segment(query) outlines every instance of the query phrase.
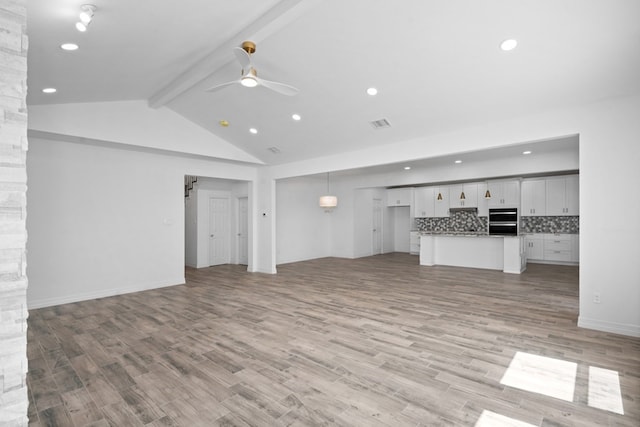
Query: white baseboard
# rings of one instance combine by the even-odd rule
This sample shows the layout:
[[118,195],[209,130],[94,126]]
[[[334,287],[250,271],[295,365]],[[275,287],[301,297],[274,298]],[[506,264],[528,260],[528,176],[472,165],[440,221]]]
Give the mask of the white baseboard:
[[586,318],[579,316],[578,321],[578,326],[583,328],[618,334],[627,336],[640,337],[640,325],[625,324]]
[[67,295],[50,298],[36,299],[28,299],[27,303],[28,309],[35,309],[59,305],[118,295],[137,292],[154,289],[185,284],[185,277],[172,280],[142,284],[131,286],[118,288],[102,289],[90,292]]

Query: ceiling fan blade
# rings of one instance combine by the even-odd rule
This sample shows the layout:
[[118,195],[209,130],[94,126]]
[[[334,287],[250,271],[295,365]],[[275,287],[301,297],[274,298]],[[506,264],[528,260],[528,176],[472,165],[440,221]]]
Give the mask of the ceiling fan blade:
[[212,92],[217,91],[231,85],[238,84],[241,82],[237,80],[235,80],[233,81],[217,85],[212,87],[205,90],[207,92]]
[[250,55],[243,49],[239,47],[232,48],[234,53],[236,57],[236,58],[241,65],[243,70],[248,71],[251,67],[251,62]]
[[260,78],[256,78],[259,84],[267,88],[284,95],[288,96],[292,96],[296,95],[299,91],[298,89],[292,86],[286,84],[265,80]]

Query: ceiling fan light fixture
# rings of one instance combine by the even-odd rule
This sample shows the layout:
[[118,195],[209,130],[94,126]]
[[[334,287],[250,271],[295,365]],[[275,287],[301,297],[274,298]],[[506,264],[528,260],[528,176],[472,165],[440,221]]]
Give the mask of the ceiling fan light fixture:
[[251,75],[247,75],[247,76],[242,77],[241,82],[242,86],[251,88],[255,87],[259,84],[258,83],[255,77]]

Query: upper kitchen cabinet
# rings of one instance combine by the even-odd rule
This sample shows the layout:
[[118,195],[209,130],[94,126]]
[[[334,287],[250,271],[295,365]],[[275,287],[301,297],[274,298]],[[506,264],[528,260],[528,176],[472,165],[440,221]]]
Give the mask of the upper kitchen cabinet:
[[575,216],[579,215],[579,183],[577,174],[568,176],[552,177],[546,179],[546,216]]
[[478,184],[477,191],[478,216],[484,216],[484,217],[488,216],[489,198],[487,198],[488,184],[486,183]]
[[434,187],[419,187],[414,190],[414,212],[413,216],[416,218],[425,217],[434,217],[435,211],[435,200],[436,196]]
[[444,186],[442,187],[434,187],[434,197],[435,201],[434,208],[434,217],[449,217],[449,198],[450,196],[449,187]]
[[449,208],[466,207],[478,207],[478,184],[474,183],[468,183],[466,184],[453,185],[449,186]]
[[393,189],[387,189],[387,207],[402,206],[411,206],[413,201],[414,189],[412,188],[397,188]]
[[546,181],[543,179],[535,179],[533,180],[525,180],[522,182],[521,189],[522,202],[521,207],[521,216],[546,216]]
[[520,182],[516,180],[511,180],[509,181],[492,181],[488,182],[488,187],[491,197],[488,202],[489,207],[520,207]]

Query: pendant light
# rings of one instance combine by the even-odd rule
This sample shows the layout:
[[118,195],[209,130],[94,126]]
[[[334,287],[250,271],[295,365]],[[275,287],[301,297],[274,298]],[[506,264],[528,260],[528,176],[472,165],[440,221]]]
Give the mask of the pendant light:
[[327,171],[327,195],[321,196],[319,199],[319,206],[325,209],[325,212],[331,212],[331,210],[337,206],[337,196],[330,195],[329,188],[329,174]]
[[488,183],[486,183],[487,187],[487,189],[485,193],[485,199],[489,199],[491,198],[491,194],[489,189],[488,187]]
[[462,191],[460,196],[460,200],[465,200],[466,198],[464,191]]
[[443,199],[441,192],[438,192],[438,194],[436,200],[438,201],[442,201]]

